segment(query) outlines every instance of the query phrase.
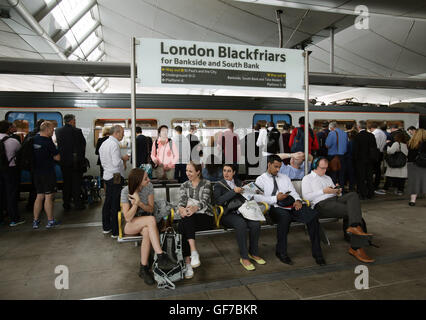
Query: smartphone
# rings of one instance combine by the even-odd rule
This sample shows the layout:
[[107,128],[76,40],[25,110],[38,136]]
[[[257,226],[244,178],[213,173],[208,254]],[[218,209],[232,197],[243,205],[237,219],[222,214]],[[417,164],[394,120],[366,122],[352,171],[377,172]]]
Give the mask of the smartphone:
[[284,194],[288,195],[292,192],[290,191],[288,191]]
[[343,187],[339,186],[336,186],[332,189],[341,189]]

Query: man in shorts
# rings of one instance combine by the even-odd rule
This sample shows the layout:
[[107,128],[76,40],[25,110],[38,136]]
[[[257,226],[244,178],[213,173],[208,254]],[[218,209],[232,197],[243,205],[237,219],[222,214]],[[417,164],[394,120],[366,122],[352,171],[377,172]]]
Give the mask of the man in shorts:
[[40,222],[39,217],[43,207],[43,202],[48,221],[46,228],[52,228],[59,223],[53,218],[53,200],[56,189],[56,185],[55,162],[60,160],[59,152],[53,142],[52,138],[54,131],[54,124],[48,121],[44,121],[40,127],[40,134],[34,137],[34,183],[37,195],[34,205],[34,214],[33,229],[38,229]]

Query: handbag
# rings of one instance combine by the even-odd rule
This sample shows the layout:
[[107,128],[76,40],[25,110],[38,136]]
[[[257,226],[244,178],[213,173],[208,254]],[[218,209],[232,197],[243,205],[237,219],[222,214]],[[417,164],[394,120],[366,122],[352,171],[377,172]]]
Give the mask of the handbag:
[[252,200],[248,201],[247,201],[238,208],[238,210],[243,216],[245,218],[249,220],[258,221],[266,221],[266,219],[256,201]]
[[401,152],[401,144],[399,143],[400,150],[392,154],[387,154],[385,159],[387,163],[390,168],[401,168],[405,166],[407,162],[407,158],[405,154]]
[[[333,172],[339,171],[341,168],[341,164],[340,159],[338,155],[335,155],[329,162],[328,169]],[[336,130],[337,144],[337,148],[339,144],[339,139],[337,131]]]

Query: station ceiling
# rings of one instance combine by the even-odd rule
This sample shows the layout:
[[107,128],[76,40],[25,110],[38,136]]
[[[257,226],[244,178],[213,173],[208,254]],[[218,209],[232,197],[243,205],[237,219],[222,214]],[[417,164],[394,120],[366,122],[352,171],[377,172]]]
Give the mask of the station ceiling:
[[[334,55],[334,69],[335,73],[381,77],[416,78],[426,78],[426,3],[422,1],[383,1],[377,0],[365,1],[329,0],[325,1],[303,0],[283,1],[275,0],[55,0],[0,0],[0,57],[12,57],[38,59],[83,60],[130,63],[130,37],[149,37],[278,47],[279,40],[276,9],[282,10],[283,42],[285,48],[306,48],[312,51],[310,58],[310,72],[330,72],[330,27],[335,28]],[[114,78],[52,77],[42,76],[0,75],[0,90],[55,91],[130,92],[130,80]],[[359,101],[387,103],[402,101],[426,101],[426,90],[395,90],[312,86],[310,97],[326,103],[340,99],[353,97]],[[167,93],[254,95],[266,95],[261,91],[238,92],[212,89],[205,90],[169,89]],[[361,24],[367,29],[359,29],[360,14],[366,14],[365,8],[357,5],[365,5],[369,15]],[[138,92],[156,93],[159,89],[138,89]],[[21,16],[24,8],[27,16]],[[283,96],[277,92],[272,96]]]

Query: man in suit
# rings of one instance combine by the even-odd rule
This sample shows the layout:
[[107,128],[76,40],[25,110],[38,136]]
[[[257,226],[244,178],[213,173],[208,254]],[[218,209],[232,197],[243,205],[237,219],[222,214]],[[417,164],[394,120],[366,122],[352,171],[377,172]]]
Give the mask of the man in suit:
[[63,206],[66,211],[71,210],[71,199],[73,199],[75,208],[77,210],[83,210],[85,207],[80,198],[80,194],[83,174],[86,170],[85,163],[85,155],[86,141],[82,133],[82,129],[76,128],[75,116],[71,114],[64,115],[65,126],[56,130],[56,138],[58,146],[58,150],[60,155],[60,164],[63,177]]
[[138,167],[139,168],[141,164],[147,164],[148,162],[148,156],[150,155],[152,146],[152,139],[149,137],[144,136],[142,133],[142,128],[138,126],[136,128],[136,136],[137,134],[136,141],[136,167]]
[[361,199],[370,199],[374,196],[373,173],[374,157],[377,156],[377,149],[376,140],[373,134],[367,131],[367,125],[366,121],[362,120],[358,122],[358,127],[359,133],[355,137],[353,141],[353,150],[352,154],[356,177],[358,192]]

